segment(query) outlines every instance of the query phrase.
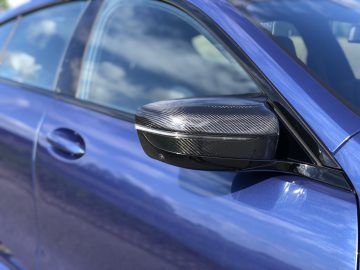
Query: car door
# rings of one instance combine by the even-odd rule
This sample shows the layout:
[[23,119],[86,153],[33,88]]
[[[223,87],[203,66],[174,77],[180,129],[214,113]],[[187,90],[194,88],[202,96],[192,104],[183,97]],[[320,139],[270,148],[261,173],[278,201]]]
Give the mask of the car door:
[[[1,59],[0,70],[0,269],[35,269],[35,262],[38,240],[38,232],[34,197],[33,166],[32,162],[36,144],[38,129],[43,118],[44,112],[51,106],[53,89],[55,83],[57,71],[60,66],[60,59],[65,51],[65,46],[68,41],[74,26],[82,4],[71,4],[67,5],[41,9],[27,15],[21,14],[0,26]],[[59,22],[64,23],[65,16],[72,25],[63,24],[68,28],[59,30]],[[55,42],[57,47],[48,48]],[[50,53],[52,58],[47,58]]]
[[[356,268],[357,224],[357,209],[355,193],[302,177],[283,173],[202,171],[179,168],[149,158],[142,149],[134,125],[134,113],[138,107],[154,101],[197,96],[234,95],[264,95],[258,74],[242,60],[234,56],[223,42],[219,42],[219,33],[200,22],[209,21],[200,11],[184,3],[179,7],[160,1],[135,0],[105,0],[96,15],[93,11],[86,15],[97,18],[91,28],[88,20],[81,25],[67,55],[58,86],[60,97],[47,112],[40,127],[34,171],[36,178],[40,238],[39,255],[39,269],[275,269],[352,269]],[[293,159],[311,163],[311,159],[291,133],[284,130],[287,156],[291,151]]]

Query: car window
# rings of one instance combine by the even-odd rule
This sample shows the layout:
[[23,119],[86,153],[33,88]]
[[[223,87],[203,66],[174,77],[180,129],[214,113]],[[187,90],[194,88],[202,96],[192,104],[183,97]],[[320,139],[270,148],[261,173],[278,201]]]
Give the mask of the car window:
[[95,24],[83,62],[79,86],[76,95],[78,99],[134,114],[138,107],[148,103],[163,100],[191,97],[259,93],[257,86],[251,78],[245,71],[207,31],[190,17],[170,6],[156,1],[140,0],[129,1],[121,0],[106,0]]
[[55,82],[58,68],[66,48],[84,4],[82,1],[54,6],[44,9],[19,18],[17,23],[16,30],[2,55],[0,70],[0,76],[11,80],[49,90],[54,90]]
[[[300,0],[296,1],[290,0],[273,0],[263,1],[251,0],[247,1],[237,0],[229,0],[244,14],[257,24],[262,24],[266,30],[274,36],[274,40],[283,48],[288,51],[290,47],[295,48],[296,53],[289,54],[300,58],[312,75],[319,80],[338,98],[351,108],[360,113],[360,63],[359,59],[360,53],[360,2],[356,0]],[[288,27],[284,33],[283,29],[279,29],[286,38],[278,39],[271,22],[285,22]],[[304,46],[306,49],[306,54],[303,49],[299,48]]]
[[305,64],[307,60],[308,51],[307,53],[307,48],[304,41],[297,28],[291,23],[284,21],[270,21],[262,23],[262,24],[267,30],[271,32],[277,42],[279,42],[281,46],[291,54],[296,57],[300,59]]
[[360,53],[360,45],[359,41],[355,41],[348,38],[351,36],[351,31],[353,31],[354,27],[352,23],[337,21],[330,21],[330,25],[332,30],[333,35],[335,36],[345,55],[353,71],[356,78],[360,80],[360,63],[359,59]]

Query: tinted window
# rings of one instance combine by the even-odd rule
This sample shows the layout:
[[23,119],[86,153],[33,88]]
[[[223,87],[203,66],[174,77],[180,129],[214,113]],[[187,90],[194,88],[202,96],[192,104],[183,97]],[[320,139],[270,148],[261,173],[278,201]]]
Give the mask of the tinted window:
[[206,30],[188,16],[165,4],[155,1],[136,0],[132,1],[116,0],[109,0],[105,3],[97,21],[89,44],[83,67],[77,98],[132,113],[140,106],[154,101],[198,96],[227,95],[259,92],[257,86],[243,69]]
[[60,5],[42,10],[23,17],[19,21],[15,32],[3,55],[2,63],[0,67],[0,76],[19,82],[46,89],[54,89],[57,71],[63,55],[75,26],[84,3],[78,2]]
[[[294,51],[290,48],[295,48],[296,53],[289,54],[300,59],[316,77],[337,93],[337,96],[354,108],[360,108],[360,1],[356,0],[349,1],[345,0],[273,0],[261,1],[251,0],[246,2],[239,0],[231,0],[236,6],[246,14],[250,14],[259,22],[274,36],[274,40],[283,48],[288,51]],[[286,31],[280,31],[285,24],[287,27]],[[274,22],[281,22],[280,25],[271,24]]]
[[356,42],[352,42],[349,38],[351,36],[351,32],[353,28],[353,24],[347,22],[331,21],[330,24],[333,33],[341,47],[353,71],[356,78],[360,80],[360,40]]
[[275,38],[288,52],[294,56],[298,57],[302,62],[306,63],[307,59],[308,51],[307,53],[307,48],[303,39],[296,27],[292,24],[288,22],[280,21],[273,21],[269,22],[263,23],[263,26],[269,31],[270,31]]

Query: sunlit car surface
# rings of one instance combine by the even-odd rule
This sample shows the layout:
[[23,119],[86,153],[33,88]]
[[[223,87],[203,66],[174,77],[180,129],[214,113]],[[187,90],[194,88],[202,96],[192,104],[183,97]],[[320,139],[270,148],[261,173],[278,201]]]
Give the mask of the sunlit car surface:
[[358,269],[358,195],[360,182],[360,0],[116,0],[70,1],[38,0],[5,12],[0,17],[0,269],[90,270],[151,269]]

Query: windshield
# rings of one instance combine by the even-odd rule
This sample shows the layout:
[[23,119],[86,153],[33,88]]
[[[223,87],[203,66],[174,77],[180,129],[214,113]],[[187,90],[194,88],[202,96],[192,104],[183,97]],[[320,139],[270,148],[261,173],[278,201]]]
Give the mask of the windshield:
[[360,0],[251,0],[231,0],[235,5],[244,13],[257,20],[273,37],[276,42],[291,55],[299,60],[320,80],[348,104],[360,110]]

